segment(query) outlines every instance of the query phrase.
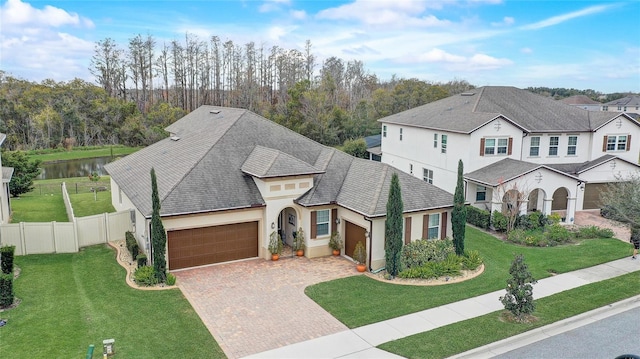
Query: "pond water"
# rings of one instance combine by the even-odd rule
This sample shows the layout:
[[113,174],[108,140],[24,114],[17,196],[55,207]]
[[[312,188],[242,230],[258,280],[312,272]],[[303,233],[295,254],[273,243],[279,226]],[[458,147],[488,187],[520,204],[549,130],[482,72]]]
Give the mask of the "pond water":
[[98,157],[94,158],[78,159],[54,162],[44,163],[40,165],[42,169],[40,176],[36,179],[53,179],[79,177],[84,177],[89,176],[92,172],[96,172],[100,175],[105,175],[107,174],[103,167],[106,164],[111,162],[118,157]]

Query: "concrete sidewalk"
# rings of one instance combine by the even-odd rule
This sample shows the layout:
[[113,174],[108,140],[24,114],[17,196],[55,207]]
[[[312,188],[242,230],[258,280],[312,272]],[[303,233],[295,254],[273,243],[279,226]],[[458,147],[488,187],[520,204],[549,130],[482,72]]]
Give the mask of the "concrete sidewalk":
[[[498,297],[505,294],[504,289],[480,296],[368,325],[322,337],[294,344],[252,355],[246,358],[399,358],[399,356],[374,348],[380,344],[454,323],[483,315],[503,309]],[[597,282],[640,270],[640,260],[632,260],[627,257],[622,259],[599,265],[542,279],[534,287],[534,297],[538,299],[588,284]],[[523,345],[529,344],[525,341]]]

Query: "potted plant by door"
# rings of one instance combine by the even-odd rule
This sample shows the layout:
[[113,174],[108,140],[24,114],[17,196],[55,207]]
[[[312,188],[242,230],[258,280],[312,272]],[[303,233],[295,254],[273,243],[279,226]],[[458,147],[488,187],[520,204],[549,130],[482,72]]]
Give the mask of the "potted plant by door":
[[343,243],[340,234],[337,232],[333,232],[330,238],[328,246],[333,250],[333,255],[335,256],[339,256],[343,247]]
[[355,247],[353,256],[354,262],[355,260],[357,264],[356,267],[359,273],[360,272],[364,272],[366,269],[366,250],[364,245],[362,241],[358,241]]
[[270,235],[270,239],[268,249],[270,252],[272,256],[272,260],[275,261],[279,259],[279,255],[280,255],[283,249],[283,244],[280,235],[275,231],[273,231]]
[[301,226],[296,232],[293,241],[293,250],[295,250],[297,256],[302,256],[304,255],[305,243],[304,232]]

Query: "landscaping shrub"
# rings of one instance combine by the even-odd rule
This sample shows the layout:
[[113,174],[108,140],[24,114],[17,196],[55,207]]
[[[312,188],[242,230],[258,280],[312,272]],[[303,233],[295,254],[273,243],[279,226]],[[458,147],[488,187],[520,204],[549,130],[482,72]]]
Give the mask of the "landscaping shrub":
[[462,265],[463,269],[470,270],[474,270],[478,268],[482,263],[482,259],[479,254],[479,252],[475,250],[470,250],[472,251],[465,251],[464,255],[462,257]]
[[466,221],[471,224],[477,227],[484,229],[489,229],[490,223],[491,215],[489,211],[478,208],[471,206],[467,206],[467,214]]
[[588,239],[605,238],[611,238],[615,235],[612,229],[606,228],[602,228],[595,226],[591,226],[587,227],[580,227],[574,235],[578,238]]
[[459,276],[462,266],[463,257],[456,256],[455,253],[450,253],[444,260],[438,261],[430,261],[418,267],[409,268],[399,273],[397,277],[404,278],[410,278],[429,279],[438,278],[444,276]]
[[4,308],[8,307],[13,304],[14,299],[13,282],[13,273],[0,273],[0,308]]
[[516,228],[527,230],[534,230],[545,226],[547,220],[545,215],[541,212],[536,211],[525,215],[519,216],[516,221]]
[[176,281],[176,276],[174,274],[170,273],[168,273],[166,277],[166,284],[170,286],[175,285]]
[[138,269],[139,268],[147,265],[147,257],[145,254],[141,253],[136,257]]
[[547,217],[547,225],[551,225],[560,223],[562,218],[560,214],[556,213],[553,213],[548,216]]
[[507,229],[508,222],[508,218],[503,214],[495,209],[491,217],[491,225],[496,231],[501,232],[505,232]]
[[158,282],[155,275],[154,268],[150,266],[144,266],[136,269],[134,273],[134,279],[139,285],[146,286],[151,286],[157,284]]
[[139,253],[139,249],[138,244],[133,233],[129,231],[128,230],[125,234],[125,239],[127,248],[131,254],[132,258],[136,259],[137,258]]
[[430,261],[441,261],[446,259],[450,253],[455,253],[455,249],[453,243],[450,239],[438,240],[429,240],[424,239],[414,241],[406,245],[402,249],[400,270],[417,267],[420,267]]
[[5,274],[9,274],[13,272],[13,268],[15,248],[14,244],[0,247],[0,271]]
[[550,226],[546,227],[544,234],[545,239],[548,241],[548,246],[554,246],[560,244],[567,243],[571,241],[571,233],[563,226],[557,223]]

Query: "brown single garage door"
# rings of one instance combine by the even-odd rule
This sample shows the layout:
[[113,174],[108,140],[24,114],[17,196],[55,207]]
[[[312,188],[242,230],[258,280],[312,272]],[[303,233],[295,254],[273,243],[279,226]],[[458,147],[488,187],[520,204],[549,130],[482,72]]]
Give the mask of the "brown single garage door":
[[345,255],[353,258],[354,249],[358,241],[362,241],[366,248],[366,239],[365,232],[366,234],[366,229],[345,220]]
[[258,222],[248,222],[242,223],[171,231],[167,231],[168,243],[168,263],[171,270],[198,266],[254,257],[258,257]]
[[601,207],[600,202],[600,194],[607,190],[607,184],[601,183],[589,183],[585,185],[584,196],[583,209],[598,209]]

